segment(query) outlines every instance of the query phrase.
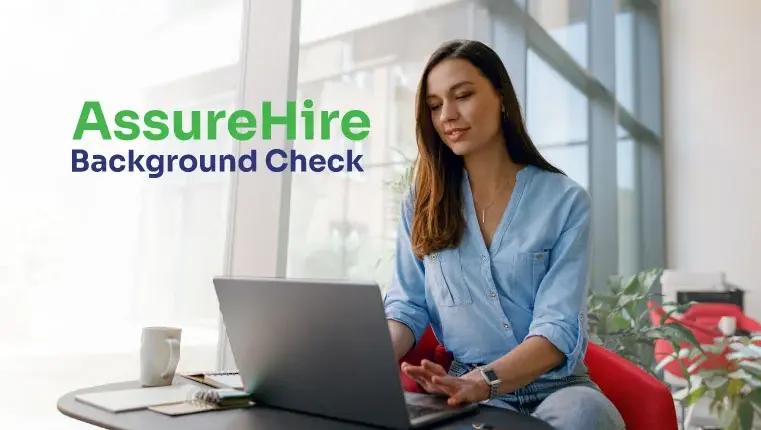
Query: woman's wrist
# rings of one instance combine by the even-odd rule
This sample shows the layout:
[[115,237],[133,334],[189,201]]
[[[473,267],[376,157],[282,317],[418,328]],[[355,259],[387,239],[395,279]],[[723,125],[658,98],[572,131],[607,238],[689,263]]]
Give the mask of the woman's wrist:
[[470,380],[476,384],[476,394],[478,398],[478,401],[489,400],[491,388],[483,377],[478,369],[475,369],[462,376],[462,378]]

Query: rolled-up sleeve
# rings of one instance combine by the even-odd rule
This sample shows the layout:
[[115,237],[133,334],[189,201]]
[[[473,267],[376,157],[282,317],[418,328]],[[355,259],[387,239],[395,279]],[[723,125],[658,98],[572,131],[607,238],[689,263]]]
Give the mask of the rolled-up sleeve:
[[533,317],[526,339],[533,336],[542,336],[552,343],[565,357],[564,362],[547,373],[547,377],[558,378],[569,376],[583,358],[587,346],[588,336],[585,322],[586,300],[590,247],[589,237],[590,225],[590,203],[588,194],[582,189],[577,189],[571,197],[571,206],[562,231],[551,251],[548,269],[536,293]]
[[425,295],[425,275],[423,262],[414,255],[411,244],[412,194],[408,192],[402,202],[401,215],[396,243],[396,248],[393,278],[384,298],[384,306],[387,319],[399,321],[409,327],[413,334],[417,343],[430,322]]

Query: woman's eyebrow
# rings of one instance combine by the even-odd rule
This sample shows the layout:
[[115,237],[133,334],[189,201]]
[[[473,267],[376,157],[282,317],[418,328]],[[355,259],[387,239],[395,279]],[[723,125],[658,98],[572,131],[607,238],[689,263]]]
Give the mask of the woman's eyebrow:
[[[474,83],[470,81],[461,81],[459,82],[454,84],[449,88],[448,92],[452,92],[463,86],[470,84],[472,85]],[[430,99],[438,96],[434,94],[430,94],[432,95],[428,95],[426,99]]]

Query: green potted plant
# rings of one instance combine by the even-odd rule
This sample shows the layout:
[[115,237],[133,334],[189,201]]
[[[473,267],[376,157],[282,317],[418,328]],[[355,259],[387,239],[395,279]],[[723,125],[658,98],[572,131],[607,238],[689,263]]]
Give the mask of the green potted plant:
[[[649,316],[647,302],[659,296],[653,291],[661,274],[661,269],[651,269],[627,277],[615,276],[610,278],[606,290],[590,292],[588,299],[588,310],[591,340],[612,350],[656,376],[669,363],[679,359],[686,359],[692,364],[682,367],[683,376],[687,381],[686,387],[674,393],[674,398],[685,406],[690,406],[702,398],[710,398],[711,411],[717,418],[720,428],[730,430],[748,430],[761,427],[761,419],[753,419],[761,414],[761,333],[748,336],[729,336],[717,337],[712,345],[700,345],[691,331],[669,317],[682,312],[693,303],[678,305],[671,303],[663,304],[664,312],[657,324],[653,324]],[[664,339],[671,343],[675,352],[656,365],[654,355],[654,344],[657,339]],[[704,363],[713,357],[724,354],[728,365],[723,367],[701,368]]]
[[657,373],[654,352],[654,344],[657,339],[664,339],[672,343],[677,351],[682,342],[688,342],[698,348],[700,346],[692,333],[680,324],[668,321],[668,317],[674,313],[683,311],[688,305],[664,304],[665,313],[657,325],[651,322],[647,303],[660,295],[653,291],[663,270],[655,268],[626,277],[614,276],[609,278],[606,289],[599,291],[591,291],[588,297],[588,315],[590,335],[591,340],[615,352],[654,375]]
[[[720,428],[730,430],[748,430],[761,427],[761,420],[754,420],[761,415],[761,345],[761,334],[746,336],[718,336],[712,345],[704,345],[700,348],[687,348],[680,351],[678,356],[696,360],[686,371],[685,375],[689,382],[687,387],[675,393],[674,398],[687,406],[692,405],[700,399],[706,397],[711,400],[710,409],[717,418]],[[727,362],[726,366],[699,369],[701,365],[712,358],[723,354]]]

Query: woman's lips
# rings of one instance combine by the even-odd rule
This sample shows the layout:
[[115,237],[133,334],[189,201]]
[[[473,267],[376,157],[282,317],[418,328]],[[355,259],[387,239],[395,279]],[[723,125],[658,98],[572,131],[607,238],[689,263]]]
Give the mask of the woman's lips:
[[462,139],[467,131],[470,129],[468,128],[459,128],[446,132],[445,134],[448,140],[453,141],[451,142],[456,142]]

